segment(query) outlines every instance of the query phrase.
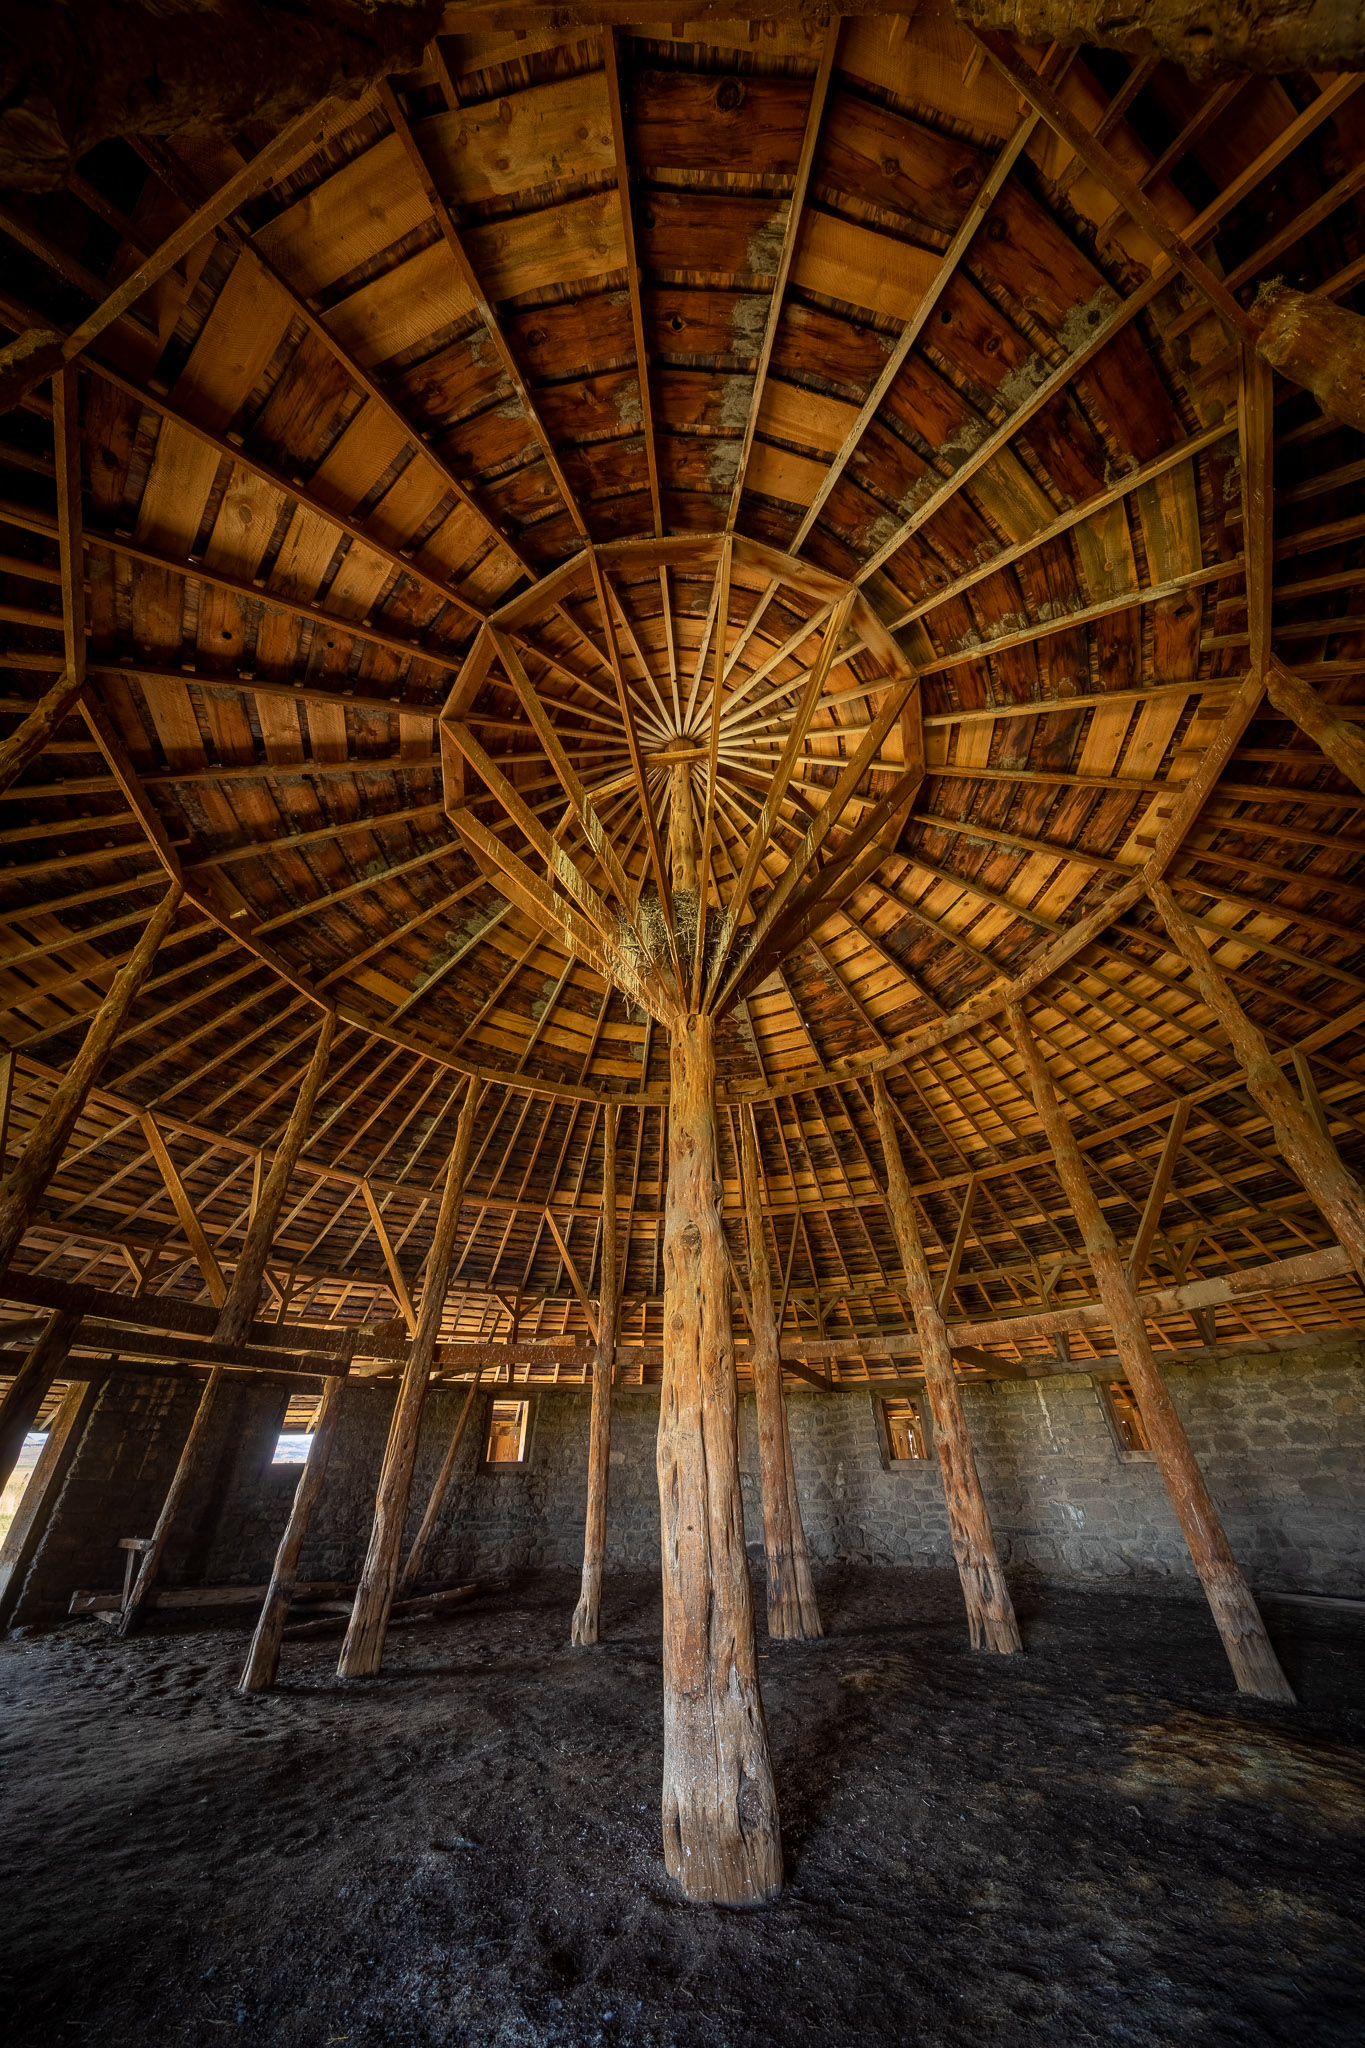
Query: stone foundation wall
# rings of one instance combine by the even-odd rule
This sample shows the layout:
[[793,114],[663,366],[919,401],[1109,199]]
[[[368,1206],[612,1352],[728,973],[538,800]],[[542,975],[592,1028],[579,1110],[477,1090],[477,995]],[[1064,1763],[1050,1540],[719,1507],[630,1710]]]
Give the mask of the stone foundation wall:
[[[1299,1365],[1272,1360],[1166,1367],[1168,1382],[1236,1552],[1253,1586],[1269,1589],[1365,1594],[1365,1359],[1356,1347]],[[1058,1576],[1163,1578],[1182,1590],[1194,1586],[1192,1567],[1154,1464],[1120,1455],[1094,1383],[1083,1375],[967,1387],[963,1393],[984,1487],[1005,1564]],[[110,1380],[87,1425],[12,1617],[18,1623],[58,1618],[75,1586],[115,1586],[123,1575],[118,1536],[149,1534],[193,1412],[198,1390],[163,1380]],[[525,1466],[494,1471],[482,1467],[490,1395],[480,1394],[427,1565],[432,1581],[581,1563],[590,1398],[588,1393],[532,1393]],[[884,1465],[871,1393],[822,1394],[803,1388],[789,1390],[795,1467],[812,1558],[930,1566],[952,1562],[946,1515],[936,1462]],[[166,1557],[166,1583],[264,1582],[300,1470],[270,1462],[285,1403],[282,1389],[224,1386],[203,1470]],[[325,1489],[301,1561],[302,1578],[354,1579],[363,1559],[394,1391],[360,1384],[348,1388]],[[622,1391],[614,1404],[608,1561],[624,1568],[656,1564],[660,1547],[654,1452],[658,1397]],[[411,1541],[466,1390],[433,1389],[424,1421],[406,1541]],[[762,1558],[756,1433],[752,1400],[741,1403],[741,1478],[751,1555]]]

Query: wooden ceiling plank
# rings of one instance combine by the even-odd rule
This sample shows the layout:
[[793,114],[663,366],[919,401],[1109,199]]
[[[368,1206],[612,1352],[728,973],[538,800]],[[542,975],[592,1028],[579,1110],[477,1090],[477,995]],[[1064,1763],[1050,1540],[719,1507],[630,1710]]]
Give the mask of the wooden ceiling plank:
[[793,553],[801,551],[822,510],[894,384],[933,311],[956,274],[967,251],[1037,126],[1039,115],[1035,112],[1023,115],[1002,146],[987,177],[968,208],[913,316],[908,320],[830,464],[790,543]]
[[147,291],[265,186],[278,182],[327,141],[337,104],[328,98],[288,124],[184,220],[124,278],[65,339],[29,356],[19,369],[7,376],[0,391],[0,409],[9,410],[57,368],[75,361],[92,342],[138,303]]
[[592,538],[575,494],[561,466],[554,445],[493,306],[486,293],[452,213],[438,187],[391,82],[382,80],[377,94],[422,187],[442,237],[486,331],[500,359],[569,517],[583,545],[589,545]]
[[[481,506],[459,474],[444,461],[427,435],[414,428],[388,393],[328,326],[323,318],[252,237],[227,218],[215,229],[220,238],[249,259],[289,303],[292,313],[335,360],[358,389],[411,441],[460,502],[476,515],[500,545],[505,546],[526,573],[534,578],[536,570],[524,555],[513,532]],[[143,141],[138,150],[167,187],[187,204],[197,186],[189,169],[168,151],[149,150]]]

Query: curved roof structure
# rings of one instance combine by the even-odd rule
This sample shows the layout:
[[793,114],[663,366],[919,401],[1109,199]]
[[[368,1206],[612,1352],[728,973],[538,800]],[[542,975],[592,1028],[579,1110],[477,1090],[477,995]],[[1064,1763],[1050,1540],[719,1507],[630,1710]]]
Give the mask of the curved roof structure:
[[[596,1252],[603,1104],[616,1104],[631,1213],[624,1335],[656,1343],[672,968],[716,1011],[728,1204],[739,1214],[735,1119],[753,1105],[791,1336],[827,1371],[877,1376],[887,1334],[905,1326],[865,1084],[888,1075],[948,1312],[1002,1370],[1049,1348],[996,1326],[1094,1295],[1001,1011],[1023,996],[1119,1237],[1158,1288],[1330,1249],[1331,1233],[1286,1164],[1147,893],[1164,874],[1279,1058],[1348,1154],[1365,1131],[1365,823],[1360,792],[1261,690],[1270,648],[1349,719],[1362,701],[1360,438],[1262,366],[1227,321],[1278,275],[1351,306],[1364,273],[1365,108],[1355,76],[1244,77],[1208,86],[1153,58],[978,43],[934,0],[909,15],[556,26],[562,15],[452,9],[423,66],[329,109],[325,138],[255,192],[247,170],[266,133],[101,143],[60,193],[4,195],[0,320],[65,335],[234,177],[246,194],[82,353],[65,445],[43,386],[0,423],[5,712],[21,717],[65,664],[58,598],[72,548],[85,562],[88,694],[4,798],[2,998],[10,1143],[34,1120],[172,870],[187,899],[19,1264],[190,1297],[237,1244],[327,1006],[340,1018],[331,1073],[270,1270],[282,1318],[390,1316],[418,1281],[464,1076],[483,1086],[450,1327],[576,1336]],[[1362,1321],[1359,1286],[1319,1263],[1305,1288],[1165,1316],[1170,1344],[1280,1340]],[[692,889],[695,960],[670,964],[660,902]],[[692,807],[700,869],[680,883],[674,817]],[[1093,1317],[1072,1338],[1075,1359],[1108,1351]],[[79,454],[79,491],[61,500],[58,470]]]

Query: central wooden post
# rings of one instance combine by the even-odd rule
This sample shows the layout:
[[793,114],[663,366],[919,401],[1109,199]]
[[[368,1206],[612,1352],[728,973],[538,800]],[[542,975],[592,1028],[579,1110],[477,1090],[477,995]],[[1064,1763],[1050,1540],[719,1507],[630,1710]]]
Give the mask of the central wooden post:
[[779,1335],[774,1307],[771,1271],[764,1235],[755,1128],[752,1107],[740,1107],[741,1167],[749,1253],[751,1360],[755,1392],[767,1584],[767,1622],[770,1637],[812,1640],[823,1633],[812,1580],[794,1473],[788,1416],[781,1375]]
[[1141,1310],[1114,1237],[1091,1186],[1071,1123],[1061,1108],[1051,1079],[1020,1007],[1011,1006],[1010,1019],[1029,1091],[1037,1107],[1065,1194],[1079,1228],[1101,1300],[1107,1312],[1122,1368],[1133,1390],[1151,1448],[1200,1577],[1240,1691],[1252,1696],[1291,1702],[1295,1699],[1268,1639],[1255,1602],[1232,1553],[1214,1505],[1152,1351]]
[[888,1209],[900,1251],[908,1296],[919,1342],[954,1551],[967,1611],[971,1646],[1010,1655],[1023,1649],[1017,1622],[997,1554],[989,1513],[984,1499],[945,1324],[933,1289],[885,1080],[879,1073],[874,1082],[874,1106],[885,1159]]
[[581,1592],[571,1625],[571,1642],[577,1645],[591,1645],[599,1640],[600,1604],[605,1551],[618,1282],[617,1278],[616,1145],[618,1109],[609,1105],[604,1112],[602,1231],[597,1337],[593,1363],[587,1498]]
[[666,1866],[691,1900],[752,1904],[775,1896],[783,1880],[780,1829],[758,1676],[738,1465],[737,1406],[727,1249],[722,1228],[715,1112],[714,1026],[708,1016],[684,1015],[672,1031],[668,1182],[664,1234],[664,1364],[657,1458],[661,1510],[664,1718],[662,1817]]
[[445,1302],[463,1191],[463,1183],[480,1091],[471,1076],[462,1106],[444,1185],[415,1334],[399,1391],[380,1475],[370,1541],[338,1665],[338,1675],[344,1678],[374,1676],[381,1668],[389,1615],[395,1592],[403,1534],[428,1383]]

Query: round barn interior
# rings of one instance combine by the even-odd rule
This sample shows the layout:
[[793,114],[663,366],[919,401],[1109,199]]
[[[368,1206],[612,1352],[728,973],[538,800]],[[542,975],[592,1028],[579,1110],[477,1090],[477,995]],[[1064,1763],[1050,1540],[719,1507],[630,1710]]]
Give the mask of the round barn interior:
[[[799,0],[752,21],[653,4],[18,4],[0,31],[0,918],[0,1477],[0,1622],[24,1747],[9,1840],[56,1844],[10,1962],[24,2042],[97,2023],[109,2043],[234,2022],[262,2041],[904,2040],[1021,2039],[1067,2015],[1078,2040],[1230,2040],[1341,2040],[1360,2004],[1345,1930],[1286,1837],[1359,1821],[1360,1426],[1365,1335],[1365,460],[1365,39],[1356,10],[1089,6],[978,0],[836,14]],[[1146,1973],[1119,2008],[1041,1933],[1024,1974],[999,1929],[955,1990],[885,1933],[925,1870],[956,1942],[982,1904],[940,1836],[860,1879],[823,1772],[913,1770],[959,1702],[980,1731],[1047,1744],[1087,1683],[1118,1755],[1085,1796],[1087,1842],[1139,1812],[1177,1865],[1209,1828],[1217,1883],[1298,1899],[1299,1952],[1272,1965],[1224,1924],[1225,1978],[1185,1982],[1153,1901],[1116,1914]],[[526,1738],[555,1814],[534,1853],[574,1883],[573,1815],[601,1830],[603,1899],[658,1923],[606,1974],[602,1915],[512,1966],[456,1948],[418,1989],[388,1966],[356,1989],[331,1944],[369,1757],[401,1776],[400,1721],[460,1749],[462,1699],[483,1727],[515,1669],[537,1674]],[[292,1939],[320,1958],[311,2005],[268,1942],[230,1999],[117,1893],[71,1922],[72,1866],[113,1886],[122,1790],[251,1806],[270,1795],[241,1743],[285,1712],[338,1805],[337,1839],[288,1866]],[[506,1779],[465,1755],[474,1874],[378,1872],[402,1929],[481,1925],[470,1894],[524,1895]],[[186,1694],[165,1742],[211,1744],[211,1779],[181,1750],[157,1793],[116,1718],[153,1669]],[[975,1845],[1010,1826],[956,1753],[944,1767]],[[1067,1886],[1044,1822],[1018,1815],[1029,1885]],[[873,1999],[822,1914],[830,1886],[880,1988]],[[813,1966],[765,1976],[763,1927]],[[285,1866],[241,1880],[268,1919]],[[556,1696],[588,1746],[566,1766]]]

